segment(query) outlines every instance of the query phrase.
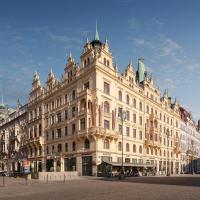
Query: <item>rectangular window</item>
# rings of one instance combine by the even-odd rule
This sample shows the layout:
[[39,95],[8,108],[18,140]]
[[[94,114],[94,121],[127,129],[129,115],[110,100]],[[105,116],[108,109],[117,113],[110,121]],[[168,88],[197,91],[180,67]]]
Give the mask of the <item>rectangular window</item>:
[[88,82],[84,84],[84,89],[89,89],[90,87],[89,82]]
[[72,124],[72,135],[74,135],[76,130],[76,128],[75,124]]
[[62,152],[62,144],[58,144],[57,148],[57,152],[60,152],[58,153]]
[[104,82],[104,93],[109,94],[110,94],[110,85],[108,83]]
[[136,114],[133,114],[133,123],[136,123],[137,119],[136,121]]
[[65,130],[65,136],[69,135],[68,134],[68,127],[66,125]]
[[136,129],[133,129],[133,138],[136,138]]
[[130,112],[128,111],[126,111],[126,120],[128,120],[129,122],[130,118]]
[[85,118],[81,118],[83,119],[80,119],[80,130],[84,130],[86,127],[85,122]]
[[68,113],[66,109],[65,111],[65,120],[69,119],[68,118]]
[[76,109],[75,107],[72,107],[72,117],[75,117],[75,113]]
[[122,108],[118,107],[118,116],[121,120],[122,116],[122,112],[123,112]]
[[139,120],[139,124],[142,125],[142,117],[140,115]]
[[137,163],[137,159],[133,158],[132,161],[132,163],[136,164]]
[[68,143],[65,143],[65,152],[68,152]]
[[54,130],[52,130],[52,140],[54,140]]
[[57,129],[57,137],[60,138],[61,138],[62,134],[61,133],[61,128]]
[[143,159],[139,159],[138,162],[139,160],[139,164],[143,164]]
[[61,113],[58,113],[57,116],[57,121],[58,123],[61,122],[62,118],[61,117]]
[[130,128],[128,127],[126,127],[126,136],[129,136],[130,134]]
[[108,120],[104,120],[104,128],[106,129],[110,129],[110,122]]
[[141,130],[139,136],[140,134],[140,139],[141,141],[143,136],[142,132]]
[[66,93],[65,98],[65,103],[67,103],[67,100],[68,98]]

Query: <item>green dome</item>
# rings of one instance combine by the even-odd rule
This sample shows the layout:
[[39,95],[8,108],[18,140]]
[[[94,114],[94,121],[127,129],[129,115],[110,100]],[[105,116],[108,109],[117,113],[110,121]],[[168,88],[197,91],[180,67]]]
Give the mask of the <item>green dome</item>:
[[0,109],[5,109],[4,105],[2,104],[0,104]]

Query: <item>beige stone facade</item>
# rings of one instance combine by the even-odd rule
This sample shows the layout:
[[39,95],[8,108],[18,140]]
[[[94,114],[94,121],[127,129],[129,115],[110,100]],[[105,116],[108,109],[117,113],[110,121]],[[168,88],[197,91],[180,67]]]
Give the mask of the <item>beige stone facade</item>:
[[[34,171],[72,171],[77,170],[80,175],[95,175],[102,173],[101,164],[106,163],[112,167],[113,174],[120,168],[123,150],[125,171],[135,168],[142,170],[152,169],[161,174],[165,174],[168,170],[172,173],[180,173],[180,150],[179,105],[177,101],[172,102],[167,90],[162,98],[160,92],[154,84],[153,80],[145,70],[135,70],[130,62],[122,75],[118,72],[117,66],[113,64],[112,55],[109,49],[108,42],[103,43],[97,38],[91,42],[87,41],[84,47],[81,57],[80,64],[77,64],[70,53],[61,80],[57,80],[52,71],[49,73],[45,87],[41,86],[38,73],[35,74],[28,104],[29,116],[29,127],[27,145],[29,152],[28,156]],[[122,121],[120,117],[124,111],[127,115],[122,127]],[[144,59],[139,59],[139,64],[144,64]],[[142,81],[140,77],[145,77]]]

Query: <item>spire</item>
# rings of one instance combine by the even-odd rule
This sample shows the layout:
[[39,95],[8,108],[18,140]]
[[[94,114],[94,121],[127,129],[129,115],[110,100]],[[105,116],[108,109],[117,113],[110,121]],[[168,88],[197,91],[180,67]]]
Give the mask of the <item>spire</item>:
[[69,62],[73,62],[74,60],[74,59],[71,52],[69,52],[69,55],[67,61]]
[[40,80],[39,79],[39,75],[37,71],[35,71],[34,78],[33,82],[34,81]]
[[99,37],[97,25],[97,20],[96,23],[96,30],[94,40],[99,41]]
[[87,36],[86,38],[86,44],[90,43],[89,42],[89,40]]
[[106,36],[105,40],[105,44],[108,45],[108,40]]

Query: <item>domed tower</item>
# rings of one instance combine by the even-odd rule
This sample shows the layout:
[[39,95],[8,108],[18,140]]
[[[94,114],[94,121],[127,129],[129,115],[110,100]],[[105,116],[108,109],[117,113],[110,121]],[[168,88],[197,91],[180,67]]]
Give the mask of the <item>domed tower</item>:
[[114,70],[112,63],[112,55],[109,49],[109,46],[107,38],[104,43],[100,40],[99,33],[98,34],[97,22],[96,25],[96,29],[94,38],[90,43],[87,37],[86,43],[85,43],[83,52],[81,56],[81,66],[84,68],[91,66],[91,64],[93,64],[101,66],[102,64],[107,67],[113,68]]

